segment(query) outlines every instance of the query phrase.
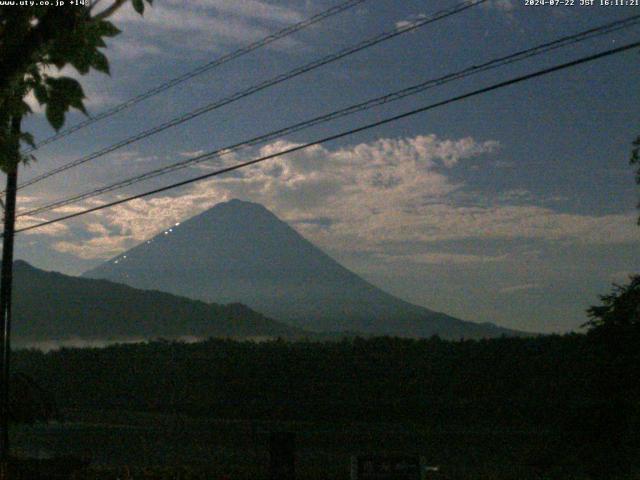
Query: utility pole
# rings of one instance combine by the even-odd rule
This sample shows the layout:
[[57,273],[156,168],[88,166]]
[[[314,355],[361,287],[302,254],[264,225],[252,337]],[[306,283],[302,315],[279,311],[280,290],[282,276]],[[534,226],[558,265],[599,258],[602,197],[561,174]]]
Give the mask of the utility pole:
[[8,476],[9,444],[9,394],[10,372],[10,344],[13,259],[18,168],[20,161],[20,148],[21,116],[13,116],[11,123],[11,133],[12,141],[7,153],[6,166],[7,181],[4,208],[4,222],[3,245],[0,279],[0,359],[1,363],[0,374],[0,480],[6,480]]

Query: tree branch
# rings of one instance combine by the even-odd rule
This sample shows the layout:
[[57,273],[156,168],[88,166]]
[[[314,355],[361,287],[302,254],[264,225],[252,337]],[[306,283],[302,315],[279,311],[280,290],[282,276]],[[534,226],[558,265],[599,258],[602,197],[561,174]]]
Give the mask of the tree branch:
[[100,21],[111,16],[129,0],[115,0],[113,4],[98,14],[92,16],[92,20]]

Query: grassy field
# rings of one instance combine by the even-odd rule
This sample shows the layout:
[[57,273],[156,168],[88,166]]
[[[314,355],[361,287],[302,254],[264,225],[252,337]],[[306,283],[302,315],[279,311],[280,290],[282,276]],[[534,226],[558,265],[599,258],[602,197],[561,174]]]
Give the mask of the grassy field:
[[[131,412],[71,411],[65,412],[66,422],[15,428],[12,434],[14,451],[20,455],[43,458],[60,455],[72,455],[91,461],[91,467],[78,478],[114,479],[137,478],[156,479],[255,479],[266,478],[269,460],[268,443],[270,431],[293,431],[296,436],[296,470],[300,479],[349,479],[350,455],[370,453],[409,453],[424,456],[428,465],[439,466],[439,473],[430,473],[427,478],[520,480],[550,478],[588,478],[570,458],[564,465],[551,465],[546,459],[545,452],[559,440],[547,432],[523,431],[428,431],[406,426],[390,424],[348,424],[280,423],[233,421]],[[630,475],[623,478],[640,478]]]

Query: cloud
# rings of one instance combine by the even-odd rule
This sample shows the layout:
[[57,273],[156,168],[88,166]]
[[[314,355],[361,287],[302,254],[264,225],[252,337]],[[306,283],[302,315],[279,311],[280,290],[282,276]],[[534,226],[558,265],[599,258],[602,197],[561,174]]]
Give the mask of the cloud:
[[406,254],[397,255],[381,254],[376,254],[375,258],[387,263],[399,263],[403,265],[410,264],[452,265],[483,264],[489,262],[501,262],[508,259],[508,255],[502,255],[496,256],[441,252],[428,252],[430,253]]
[[[302,17],[300,13],[289,8],[278,5],[256,0],[244,0],[240,2],[236,0],[191,0],[188,5],[196,11],[214,11],[224,15],[230,15],[247,19],[254,19],[262,21],[272,21],[280,23],[293,23],[301,21]],[[165,3],[172,6],[176,6],[183,9],[186,4],[181,0],[169,0]]]
[[472,238],[481,239],[536,239],[554,241],[569,240],[585,244],[611,244],[632,242],[638,239],[637,229],[633,223],[634,213],[594,216],[556,212],[552,209],[533,205],[500,205],[488,207],[464,207],[443,203],[419,206],[415,212],[396,212],[393,218],[384,218],[384,214],[368,222],[368,235],[387,241],[400,241],[429,242],[455,240]]
[[[62,223],[56,223],[23,232],[22,234],[32,236],[61,237],[69,233],[69,227]],[[28,216],[18,217],[16,224],[16,229],[21,229],[45,221],[45,219],[41,217]]]
[[[535,240],[589,244],[612,244],[638,241],[634,212],[596,216],[561,212],[542,205],[528,191],[515,189],[495,194],[495,200],[478,205],[459,204],[460,193],[469,190],[464,183],[452,180],[451,170],[464,166],[491,163],[485,159],[500,147],[495,141],[480,141],[470,138],[442,139],[434,135],[420,135],[412,138],[387,138],[335,149],[317,146],[193,185],[188,189],[162,197],[136,200],[92,215],[90,222],[104,224],[108,229],[102,233],[91,226],[94,238],[87,242],[70,240],[55,247],[70,253],[75,252],[83,258],[103,258],[128,248],[158,233],[169,225],[194,215],[222,201],[239,198],[261,203],[298,229],[303,235],[330,251],[384,253],[390,245],[400,249],[410,245],[463,240]],[[407,258],[411,262],[465,264],[504,260],[502,256],[485,256],[454,252],[444,253],[433,252]],[[278,140],[259,149],[254,156],[267,155],[288,149],[296,144]],[[226,166],[249,158],[248,154],[231,154],[219,160]]]
[[[328,217],[337,221],[341,229],[352,219],[344,214],[355,213],[361,221],[373,211],[385,212],[390,205],[411,210],[416,200],[442,197],[458,188],[440,171],[452,168],[463,160],[494,151],[498,146],[496,142],[477,142],[468,138],[456,140],[442,140],[433,135],[402,139],[382,139],[332,151],[318,146],[296,154],[251,167],[237,174],[194,185],[187,193],[181,195],[141,199],[101,212],[92,217],[106,224],[113,233],[108,240],[100,241],[101,237],[79,242],[67,241],[56,244],[56,249],[88,258],[92,255],[104,257],[158,233],[163,227],[195,214],[221,201],[236,197],[251,198],[265,204],[293,222],[302,221],[327,209],[336,210]],[[263,156],[290,148],[295,144],[279,141],[263,147],[255,155]],[[224,161],[229,164],[239,160],[235,155],[228,155]],[[312,223],[308,228],[322,228],[318,223]]]
[[120,60],[131,61],[138,60],[145,57],[154,56],[160,56],[166,53],[158,46],[140,39],[135,40],[124,38],[119,38],[118,41],[111,42],[109,45],[109,54],[112,55]]
[[485,4],[487,8],[491,8],[505,12],[512,12],[515,8],[513,0],[490,0]]
[[17,195],[17,204],[18,206],[29,205],[33,205],[34,203],[38,203],[42,201],[41,197],[37,195],[26,195],[20,191],[19,191]]
[[149,155],[145,156],[134,150],[135,151],[127,151],[117,152],[109,154],[108,158],[115,163],[118,164],[119,167],[124,164],[129,168],[131,163],[145,163],[151,161],[155,161],[160,158],[156,155]]
[[[516,23],[515,13],[517,4],[514,0],[489,0],[480,6],[489,11],[497,12],[500,16],[504,17],[511,26],[514,27]],[[553,16],[564,9],[550,9]],[[525,33],[520,26],[517,30],[522,34]],[[488,35],[488,30],[485,35]]]
[[199,156],[204,154],[206,150],[197,150],[195,151],[185,151],[179,152],[179,156],[186,158],[191,158]]
[[222,201],[227,200],[226,197],[215,198],[201,193],[188,193],[179,197],[162,197],[145,200],[140,199],[89,215],[81,228],[92,238],[86,239],[69,238],[56,242],[52,246],[55,250],[71,254],[83,259],[108,259],[160,232],[168,226],[176,223]]
[[[297,10],[256,0],[247,0],[242,2],[221,0],[205,1],[194,0],[187,2],[171,0],[161,3],[155,3],[152,8],[146,9],[144,17],[139,16],[132,8],[121,8],[114,17],[115,24],[124,24],[127,37],[126,43],[138,47],[132,54],[140,56],[156,54],[170,54],[183,49],[202,51],[219,51],[222,45],[247,43],[269,35],[274,29],[280,29],[285,24],[297,23],[303,19],[303,14]],[[289,48],[298,42],[289,38],[275,43],[274,48]],[[132,51],[120,48],[117,53],[126,58],[131,58]]]
[[533,283],[526,283],[528,284],[523,284],[510,286],[502,288],[499,292],[503,294],[508,294],[539,289],[540,285]]
[[122,236],[99,236],[83,242],[60,241],[53,244],[53,248],[58,251],[64,253],[68,253],[82,259],[107,259],[118,254],[124,250],[128,239]]
[[426,14],[422,13],[421,14],[413,15],[406,19],[398,21],[395,24],[396,29],[400,30],[405,28],[411,25],[420,19],[426,18]]

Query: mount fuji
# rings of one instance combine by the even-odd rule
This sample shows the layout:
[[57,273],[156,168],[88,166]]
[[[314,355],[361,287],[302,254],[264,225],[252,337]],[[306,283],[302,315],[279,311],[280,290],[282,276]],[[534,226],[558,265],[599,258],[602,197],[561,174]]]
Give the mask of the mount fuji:
[[467,338],[483,338],[522,333],[489,324],[465,321],[406,302],[379,289],[338,263],[261,205],[238,200],[219,204],[171,228],[97,267],[84,273],[85,277],[108,280],[141,289],[162,291],[206,302],[226,303],[239,302],[269,317],[299,328],[317,332],[359,332],[369,335],[388,335],[408,337],[426,337],[434,335],[452,339]]

